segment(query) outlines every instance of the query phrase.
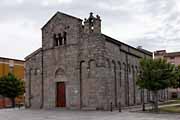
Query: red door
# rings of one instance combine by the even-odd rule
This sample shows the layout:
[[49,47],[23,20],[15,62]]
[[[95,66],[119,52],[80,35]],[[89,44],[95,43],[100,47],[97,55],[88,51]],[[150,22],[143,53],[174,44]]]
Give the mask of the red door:
[[57,95],[56,106],[59,107],[65,107],[66,105],[66,101],[65,97],[66,99],[65,92],[65,83],[64,82],[60,82],[58,83],[57,84]]

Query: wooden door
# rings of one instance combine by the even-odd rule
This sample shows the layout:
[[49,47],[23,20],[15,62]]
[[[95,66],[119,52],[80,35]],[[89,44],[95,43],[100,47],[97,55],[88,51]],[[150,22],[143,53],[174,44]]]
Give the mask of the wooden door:
[[66,107],[66,102],[65,89],[65,83],[64,82],[61,82],[57,83],[57,95],[56,106],[59,107]]

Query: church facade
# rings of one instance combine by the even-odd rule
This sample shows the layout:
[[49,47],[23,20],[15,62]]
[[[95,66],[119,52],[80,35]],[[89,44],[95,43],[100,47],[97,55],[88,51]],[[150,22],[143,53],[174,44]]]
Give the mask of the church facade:
[[[94,17],[91,12],[89,18],[84,20],[59,12],[58,12],[42,27],[42,47],[37,50],[25,58],[26,62],[25,64],[26,76],[26,106],[30,108],[52,108],[59,107],[73,109],[99,109],[108,110],[111,105],[116,108],[120,104],[123,106],[131,106],[140,104],[144,101],[147,102],[152,99],[150,91],[144,90],[140,90],[136,85],[137,75],[140,71],[139,60],[144,57],[148,58],[152,58],[152,53],[142,49],[138,49],[123,43],[101,33],[101,20],[98,15]],[[159,95],[162,100],[167,99],[167,91],[161,91]]]

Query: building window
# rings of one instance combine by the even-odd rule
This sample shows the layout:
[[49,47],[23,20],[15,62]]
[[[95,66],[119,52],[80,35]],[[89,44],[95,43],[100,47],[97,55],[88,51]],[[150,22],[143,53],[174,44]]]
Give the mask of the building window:
[[53,37],[54,41],[54,46],[58,46],[59,44],[58,38],[56,34],[55,33]]
[[131,68],[129,63],[128,65],[128,70],[130,74],[131,72]]
[[40,73],[40,69],[36,68],[34,72],[34,75],[38,75]]
[[53,38],[54,42],[54,46],[57,46],[66,45],[67,41],[67,33],[65,32],[62,33],[64,34],[58,33],[59,34],[54,34]]
[[121,64],[118,60],[119,70],[119,84],[121,88]]
[[65,32],[64,31],[63,36],[64,43],[66,46],[66,37],[67,33]]
[[12,73],[13,73],[14,65],[14,61],[13,60],[9,60],[9,72]]
[[58,46],[62,45],[62,39],[63,39],[61,35],[61,33],[59,33],[58,36],[59,45]]
[[176,57],[172,56],[170,58],[171,60],[175,58]]
[[12,66],[11,65],[9,69],[10,73],[14,73],[13,72],[14,67]]

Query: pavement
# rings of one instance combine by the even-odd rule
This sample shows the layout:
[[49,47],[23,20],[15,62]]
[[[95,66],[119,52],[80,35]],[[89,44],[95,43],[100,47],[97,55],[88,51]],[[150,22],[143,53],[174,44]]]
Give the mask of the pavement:
[[14,108],[16,109],[0,109],[0,120],[180,120],[180,114],[161,114],[147,113],[133,112],[123,111],[120,113],[117,111],[109,112],[111,111],[86,111],[60,110],[39,110],[23,109]]
[[[133,106],[125,108],[123,109],[126,111],[134,112],[141,111],[142,111],[142,105],[137,105],[139,106]],[[176,106],[180,106],[180,103],[176,103],[172,104],[159,104],[158,107],[160,108],[167,107]],[[152,109],[152,104],[146,104],[145,107],[146,110],[148,110]]]
[[170,104],[164,105],[160,105],[159,108],[166,107],[175,106],[179,106],[180,104],[178,103],[176,104]]

